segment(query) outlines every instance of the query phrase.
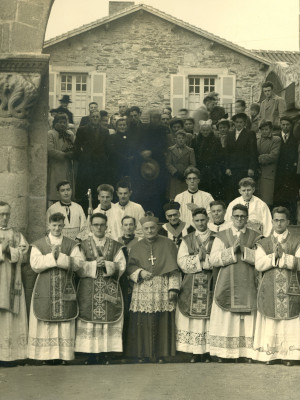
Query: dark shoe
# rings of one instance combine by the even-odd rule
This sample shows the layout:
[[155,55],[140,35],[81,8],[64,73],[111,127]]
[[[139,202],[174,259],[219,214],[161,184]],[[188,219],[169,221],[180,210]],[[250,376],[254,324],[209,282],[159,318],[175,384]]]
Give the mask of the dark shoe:
[[196,363],[201,361],[201,356],[199,355],[193,355],[190,360],[190,363]]
[[282,360],[282,364],[286,366],[293,366],[294,365],[293,361],[289,360]]
[[275,364],[275,360],[270,360],[266,362],[265,365],[274,365]]
[[47,365],[50,366],[50,365],[53,366],[54,364],[54,360],[43,360],[42,363],[43,366]]
[[15,367],[17,366],[17,362],[15,361],[1,361],[0,363],[0,367],[9,368]]
[[86,361],[83,363],[86,365],[96,365],[98,363],[96,355],[90,355]]

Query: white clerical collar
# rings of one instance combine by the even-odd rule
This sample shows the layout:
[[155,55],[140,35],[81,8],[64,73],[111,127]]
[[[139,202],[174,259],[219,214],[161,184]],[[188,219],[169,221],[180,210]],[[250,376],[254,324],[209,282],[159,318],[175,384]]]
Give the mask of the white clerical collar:
[[281,234],[279,234],[274,231],[273,234],[274,237],[277,238],[278,241],[281,242],[286,239],[286,238],[288,235],[289,232],[286,228],[285,232],[284,232]]
[[246,231],[246,226],[242,229],[239,230],[233,226],[231,226],[232,231],[234,235],[235,236],[240,234],[241,233],[245,233]]
[[93,234],[92,236],[96,244],[100,244],[99,245],[103,246],[106,240],[106,239],[105,235],[103,238],[98,238]]
[[207,239],[211,232],[208,228],[206,231],[202,232],[201,232],[197,230],[195,231],[195,235],[200,237],[201,240],[204,241]]
[[52,244],[61,244],[63,237],[62,233],[59,237],[57,237],[51,234],[51,231],[49,234],[49,239]]

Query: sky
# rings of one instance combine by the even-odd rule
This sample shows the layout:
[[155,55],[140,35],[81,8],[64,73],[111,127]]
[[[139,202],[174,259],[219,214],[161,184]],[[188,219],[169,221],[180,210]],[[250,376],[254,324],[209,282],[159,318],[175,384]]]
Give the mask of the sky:
[[[299,6],[300,0],[145,0],[134,2],[137,4],[142,3],[152,6],[173,16],[207,31],[249,49],[278,50],[295,51],[299,50]],[[55,0],[50,16],[46,33],[46,40],[108,15],[108,6],[109,0]]]

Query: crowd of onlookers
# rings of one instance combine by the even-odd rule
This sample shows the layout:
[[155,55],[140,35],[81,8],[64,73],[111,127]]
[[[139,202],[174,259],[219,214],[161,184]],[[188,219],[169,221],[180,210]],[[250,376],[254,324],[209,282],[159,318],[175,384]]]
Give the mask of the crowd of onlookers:
[[49,120],[52,129],[48,132],[48,200],[52,202],[58,199],[56,188],[57,181],[69,180],[74,188],[74,196],[87,213],[87,190],[92,189],[93,205],[97,203],[97,187],[104,183],[114,185],[125,176],[130,176],[133,192],[132,198],[146,209],[163,218],[162,204],[187,188],[184,172],[188,166],[195,166],[200,171],[201,179],[200,188],[212,195],[214,199],[223,199],[227,205],[237,194],[238,181],[245,176],[253,177],[257,183],[256,194],[271,207],[278,205],[286,206],[290,210],[293,224],[297,221],[296,208],[299,184],[298,145],[300,138],[300,125],[287,115],[284,99],[274,94],[272,82],[265,82],[262,87],[265,98],[261,104],[254,103],[249,106],[249,115],[245,101],[239,98],[234,105],[235,114],[230,117],[223,107],[218,105],[218,94],[214,92],[208,93],[204,99],[203,106],[191,113],[186,109],[180,109],[176,116],[172,115],[172,109],[167,107],[142,112],[138,106],[130,106],[125,102],[119,102],[119,111],[110,115],[104,110],[98,110],[98,104],[92,101],[89,105],[89,115],[82,117],[79,126],[75,129],[72,113],[68,110],[69,96],[63,96],[60,107],[52,110]]

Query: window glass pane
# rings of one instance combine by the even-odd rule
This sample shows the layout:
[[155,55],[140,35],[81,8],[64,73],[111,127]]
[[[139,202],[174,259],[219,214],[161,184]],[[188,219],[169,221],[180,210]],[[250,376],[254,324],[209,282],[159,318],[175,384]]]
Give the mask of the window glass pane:
[[196,85],[200,85],[200,78],[195,78],[195,83]]
[[193,86],[189,86],[189,93],[194,93],[194,87]]
[[81,85],[77,83],[76,86],[76,91],[81,91]]
[[86,85],[85,82],[82,86],[82,91],[86,91]]
[[204,85],[209,85],[209,79],[208,78],[204,78]]
[[76,83],[80,83],[81,81],[81,76],[77,75],[76,78]]
[[195,88],[195,93],[198,94],[200,93],[200,88],[201,87],[197,86]]
[[70,83],[72,82],[72,77],[73,76],[69,75],[67,77],[67,82]]
[[66,91],[66,84],[62,82],[61,85],[61,89],[62,91]]
[[86,75],[82,75],[81,78],[82,83],[86,83],[87,80],[87,76]]
[[69,84],[68,82],[67,86],[67,90],[70,91],[72,90],[72,84]]

